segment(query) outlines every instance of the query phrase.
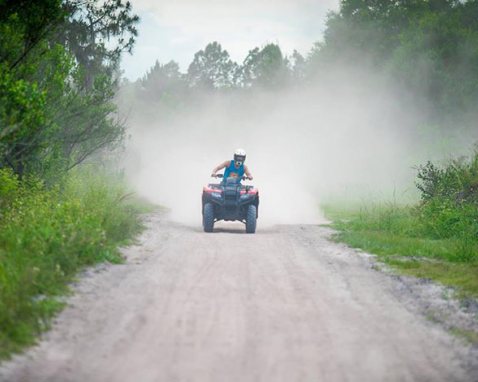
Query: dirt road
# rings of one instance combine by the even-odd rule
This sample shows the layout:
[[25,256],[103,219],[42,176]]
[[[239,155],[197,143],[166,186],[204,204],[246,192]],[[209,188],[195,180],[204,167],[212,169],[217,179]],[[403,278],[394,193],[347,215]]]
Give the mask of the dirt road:
[[89,271],[78,284],[69,304],[39,346],[0,368],[0,381],[62,382],[73,381],[321,381],[467,381],[478,380],[469,348],[405,304],[397,293],[397,280],[372,268],[370,260],[342,246],[328,241],[329,229],[313,226],[287,226],[259,229],[257,235],[244,235],[242,226],[228,226],[213,234],[203,234],[199,228],[171,224],[154,215],[140,245],[127,249],[128,263],[117,266],[105,266]]

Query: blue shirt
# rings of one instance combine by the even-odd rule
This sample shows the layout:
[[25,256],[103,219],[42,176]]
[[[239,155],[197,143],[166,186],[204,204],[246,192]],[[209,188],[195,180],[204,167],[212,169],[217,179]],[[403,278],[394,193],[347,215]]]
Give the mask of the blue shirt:
[[245,173],[244,164],[243,164],[238,168],[235,167],[234,159],[233,161],[232,159],[228,167],[226,167],[224,174],[224,179],[226,179],[230,177],[239,178],[239,180],[241,180]]

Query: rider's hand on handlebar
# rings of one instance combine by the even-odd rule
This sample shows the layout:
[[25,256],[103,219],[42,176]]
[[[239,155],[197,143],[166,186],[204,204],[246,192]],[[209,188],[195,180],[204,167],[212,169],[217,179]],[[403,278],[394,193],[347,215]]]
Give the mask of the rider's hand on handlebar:
[[216,173],[212,173],[211,176],[211,177],[216,178],[217,177]]

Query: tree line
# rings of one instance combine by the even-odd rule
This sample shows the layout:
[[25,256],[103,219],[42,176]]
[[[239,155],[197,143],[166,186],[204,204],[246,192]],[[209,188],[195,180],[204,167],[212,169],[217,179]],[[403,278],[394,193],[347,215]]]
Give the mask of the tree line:
[[[477,130],[478,72],[478,1],[438,0],[342,0],[338,11],[329,13],[323,38],[304,56],[296,52],[287,57],[276,43],[251,49],[242,63],[236,63],[218,42],[212,42],[196,53],[186,73],[182,73],[174,61],[164,64],[156,63],[141,80],[134,84],[134,97],[160,103],[167,108],[185,103],[195,91],[218,92],[250,91],[255,89],[272,90],[307,86],[319,76],[326,76],[330,68],[357,67],[385,75],[403,86],[415,100],[429,109],[429,124],[432,129]],[[34,173],[46,178],[60,174],[74,167],[96,153],[120,144],[125,134],[125,124],[117,114],[114,99],[121,76],[119,68],[122,53],[131,51],[136,39],[139,19],[133,12],[131,4],[123,0],[88,1],[78,0],[0,0],[0,168],[12,168],[16,174]]]
[[419,0],[342,0],[338,11],[329,13],[326,24],[323,40],[314,44],[309,53],[303,56],[295,50],[291,56],[284,55],[278,44],[269,44],[251,49],[242,63],[235,63],[219,42],[212,42],[196,53],[186,73],[181,73],[178,64],[174,61],[164,64],[156,62],[143,78],[136,83],[137,91],[135,95],[151,101],[172,105],[180,104],[195,90],[215,92],[256,89],[275,90],[292,86],[301,87],[314,82],[317,77],[326,76],[332,68],[357,68],[385,76],[404,88],[415,101],[427,109],[431,129],[462,129],[466,131],[478,130],[476,124],[478,117],[475,105],[478,100],[478,1],[436,0],[423,1]]
[[179,64],[173,60],[163,65],[157,61],[153,66],[139,82],[145,91],[156,94],[160,97],[183,92],[187,89],[195,89],[207,91],[244,88],[244,89],[261,87],[265,89],[276,89],[291,83],[300,78],[304,69],[305,59],[296,50],[290,58],[284,55],[279,45],[271,43],[260,48],[256,47],[250,51],[241,65],[232,60],[228,52],[220,43],[216,41],[208,44],[204,49],[197,52],[186,73],[181,73]]

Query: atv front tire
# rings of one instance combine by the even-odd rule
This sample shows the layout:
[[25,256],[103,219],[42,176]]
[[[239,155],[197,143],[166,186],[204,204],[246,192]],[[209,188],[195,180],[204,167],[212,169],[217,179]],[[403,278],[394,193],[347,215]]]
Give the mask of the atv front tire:
[[255,233],[256,229],[257,217],[257,207],[254,205],[249,205],[247,210],[246,217],[246,233]]
[[203,224],[204,232],[213,232],[214,224],[214,207],[212,203],[206,203],[203,208]]

